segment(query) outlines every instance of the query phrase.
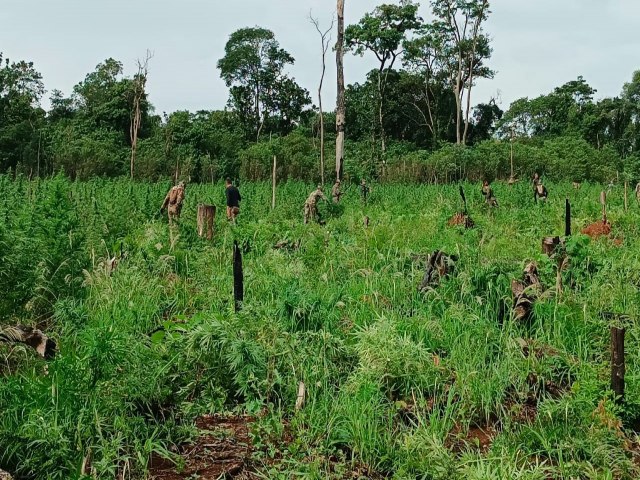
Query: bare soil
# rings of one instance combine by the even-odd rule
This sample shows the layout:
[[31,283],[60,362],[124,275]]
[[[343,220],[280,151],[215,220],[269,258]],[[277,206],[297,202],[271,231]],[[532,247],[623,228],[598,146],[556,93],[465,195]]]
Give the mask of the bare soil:
[[157,480],[173,480],[186,479],[213,480],[225,478],[248,479],[258,478],[251,464],[251,456],[254,451],[249,434],[249,428],[254,419],[248,416],[226,417],[214,415],[200,417],[196,422],[196,426],[200,430],[200,434],[194,442],[180,447],[179,453],[184,461],[184,467],[180,469],[170,461],[157,456],[152,457],[150,468],[150,478]]

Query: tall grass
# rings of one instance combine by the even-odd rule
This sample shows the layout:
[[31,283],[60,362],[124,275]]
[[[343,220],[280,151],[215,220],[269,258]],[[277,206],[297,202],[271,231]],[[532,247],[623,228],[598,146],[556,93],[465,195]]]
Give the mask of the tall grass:
[[[268,418],[289,420],[288,461],[263,468],[266,478],[336,478],[359,465],[393,478],[635,478],[639,473],[631,460],[640,405],[640,353],[635,347],[640,331],[632,321],[627,326],[627,402],[623,408],[615,406],[608,384],[608,327],[603,310],[636,318],[639,298],[638,205],[624,212],[621,186],[609,193],[608,217],[623,245],[575,237],[565,290],[556,297],[554,264],[540,254],[540,238],[563,233],[564,197],[572,199],[574,231],[600,217],[599,185],[586,185],[578,192],[565,185],[548,185],[552,197],[547,205],[534,205],[527,185],[493,185],[501,208],[488,211],[476,185],[464,184],[476,229],[465,231],[447,226],[448,217],[462,208],[457,186],[373,185],[368,204],[363,204],[355,187],[347,189],[342,206],[320,205],[327,225],[301,225],[302,205],[311,187],[292,182],[279,185],[276,210],[270,208],[270,184],[241,184],[244,201],[237,227],[228,224],[220,207],[214,240],[208,243],[195,236],[196,206],[200,203],[223,205],[223,185],[189,185],[181,223],[172,230],[157,212],[169,184],[135,184],[125,180],[72,183],[62,177],[32,182],[0,176],[0,282],[2,323],[25,322],[43,327],[59,341],[60,353],[47,366],[22,347],[0,346],[0,465],[25,478],[80,478],[83,461],[98,478],[144,478],[151,453],[172,457],[171,446],[189,439],[192,419],[204,413],[238,411],[271,413]],[[534,321],[523,325],[510,320],[510,283],[530,260],[537,261],[547,290],[536,303]],[[417,293],[423,266],[416,258],[438,249],[460,256],[455,272],[430,293]],[[231,256],[234,239],[244,247],[245,299],[243,312],[233,313]],[[494,431],[490,445],[483,451],[466,432],[479,428]],[[300,380],[307,386],[307,406],[295,412],[296,391]],[[280,240],[300,241],[300,249],[272,249]]]

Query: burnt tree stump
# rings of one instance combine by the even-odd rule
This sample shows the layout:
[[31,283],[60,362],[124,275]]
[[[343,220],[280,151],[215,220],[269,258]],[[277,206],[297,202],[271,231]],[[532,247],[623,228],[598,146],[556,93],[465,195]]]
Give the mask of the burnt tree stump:
[[234,293],[234,302],[235,312],[241,311],[244,298],[243,273],[242,258],[242,253],[238,245],[237,241],[234,241],[233,254],[233,271]]
[[625,349],[624,344],[625,328],[611,327],[611,387],[616,397],[616,403],[621,404],[624,402],[625,379]]
[[556,236],[557,237],[544,237],[542,241],[542,252],[549,256],[553,255],[560,244],[560,237]]
[[198,207],[197,220],[198,234],[201,238],[206,236],[207,240],[212,240],[214,232],[214,223],[216,212],[216,207],[212,205],[200,204]]

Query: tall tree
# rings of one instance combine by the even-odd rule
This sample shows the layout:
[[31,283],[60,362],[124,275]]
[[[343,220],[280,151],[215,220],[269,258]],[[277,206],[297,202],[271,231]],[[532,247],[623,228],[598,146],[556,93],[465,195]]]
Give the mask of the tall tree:
[[364,55],[365,51],[373,52],[379,63],[378,76],[378,117],[382,152],[386,152],[386,147],[384,127],[384,95],[388,76],[400,54],[402,45],[407,33],[421,26],[421,20],[417,15],[418,5],[411,0],[401,0],[399,5],[391,4],[384,4],[379,6],[371,13],[365,14],[358,24],[350,25],[345,31],[345,42],[349,49],[356,55]]
[[244,28],[232,33],[225,47],[225,56],[217,62],[221,77],[230,89],[230,104],[241,119],[248,133],[258,140],[266,124],[281,131],[273,133],[286,133],[301,116],[305,107],[311,103],[308,92],[297,85],[294,79],[288,77],[284,71],[285,67],[294,63],[294,59],[288,52],[281,48],[272,31],[262,28]]
[[326,54],[330,45],[331,37],[330,33],[334,25],[335,21],[332,17],[331,25],[325,30],[321,29],[319,25],[319,20],[310,14],[309,18],[311,23],[313,24],[321,39],[321,56],[322,64],[321,75],[318,90],[319,113],[320,127],[320,169],[322,186],[325,182],[325,173],[324,169],[325,157],[324,128],[324,119],[322,101],[322,91],[326,69]]
[[345,121],[346,117],[345,91],[344,70],[344,33],[345,29],[344,14],[344,0],[337,0],[337,16],[338,20],[336,49],[337,83],[336,127],[336,176],[337,180],[341,180],[343,172],[344,164]]
[[41,125],[44,118],[44,112],[39,106],[39,102],[44,92],[44,87],[40,73],[34,68],[33,63],[24,61],[12,62],[0,53],[0,168],[4,171],[8,168],[15,168],[18,164],[34,166],[36,159]]
[[[471,92],[477,78],[492,78],[495,72],[484,66],[484,61],[490,57],[491,51],[489,38],[483,33],[483,24],[487,19],[490,13],[489,6],[489,0],[432,0],[433,11],[436,19],[433,23],[434,30],[441,38],[442,51],[452,60],[449,69],[453,90],[457,100],[458,111],[456,116],[457,138],[457,144],[466,144],[470,122],[471,104]],[[464,110],[464,128],[463,124],[463,103],[466,96],[466,103]]]
[[410,72],[420,75],[422,79],[421,88],[416,89],[410,102],[412,108],[422,117],[424,125],[432,137],[434,146],[438,143],[448,131],[449,122],[458,115],[454,112],[459,106],[457,101],[452,109],[450,104],[453,99],[452,92],[449,86],[450,70],[449,72],[450,60],[445,51],[442,36],[437,33],[431,24],[424,25],[417,31],[417,35],[404,43],[404,62]]

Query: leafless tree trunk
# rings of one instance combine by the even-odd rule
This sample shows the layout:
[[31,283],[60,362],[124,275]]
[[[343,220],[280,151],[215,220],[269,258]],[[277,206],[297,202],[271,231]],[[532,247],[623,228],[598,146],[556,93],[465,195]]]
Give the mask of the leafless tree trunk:
[[466,87],[467,92],[466,97],[465,126],[462,140],[463,144],[466,144],[469,126],[469,120],[471,105],[471,91],[473,86],[474,76],[475,58],[482,22],[485,16],[485,12],[489,4],[489,0],[483,0],[478,17],[475,20],[472,31],[472,47],[469,56],[469,64],[468,77]]
[[346,116],[345,95],[344,66],[344,0],[337,0],[337,8],[338,28],[336,48],[337,82],[336,130],[337,135],[336,140],[336,176],[338,180],[341,180],[343,172],[345,131]]
[[335,21],[333,18],[329,28],[325,31],[321,30],[318,19],[314,19],[310,13],[309,18],[319,34],[321,39],[321,47],[322,71],[318,91],[320,130],[320,164],[321,182],[323,186],[325,182],[324,166],[325,156],[324,129],[324,120],[322,102],[322,91],[324,79],[326,71],[326,54],[328,50],[331,38],[330,33],[334,26]]
[[141,125],[141,104],[142,100],[145,95],[145,90],[148,74],[148,64],[153,55],[148,49],[144,61],[137,59],[138,72],[134,79],[134,90],[133,107],[130,126],[131,153],[130,166],[130,175],[132,180],[134,177],[134,171],[137,149],[138,136]]

